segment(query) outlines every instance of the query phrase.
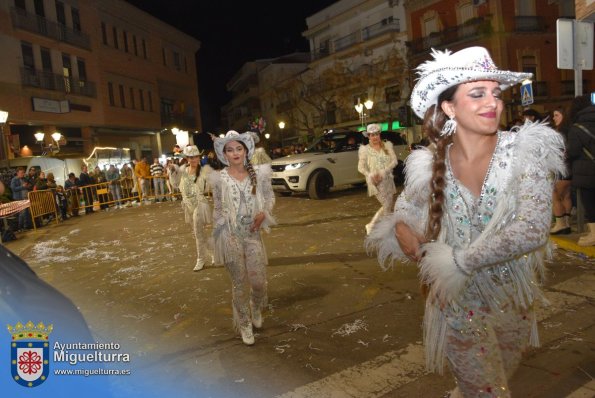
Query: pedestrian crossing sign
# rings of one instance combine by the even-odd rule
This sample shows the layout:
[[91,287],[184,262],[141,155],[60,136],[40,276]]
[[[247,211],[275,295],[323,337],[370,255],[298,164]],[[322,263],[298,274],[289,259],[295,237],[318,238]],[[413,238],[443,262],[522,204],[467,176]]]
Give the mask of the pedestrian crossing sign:
[[527,83],[529,84],[525,84],[521,85],[521,89],[520,89],[522,105],[525,106],[532,104],[533,104],[534,101],[532,89],[532,83]]

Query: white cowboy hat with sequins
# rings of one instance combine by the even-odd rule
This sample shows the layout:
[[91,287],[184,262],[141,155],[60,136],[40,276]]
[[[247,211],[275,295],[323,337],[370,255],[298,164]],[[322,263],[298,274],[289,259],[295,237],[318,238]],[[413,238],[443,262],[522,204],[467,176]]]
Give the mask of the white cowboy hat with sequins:
[[247,133],[243,133],[241,134],[233,130],[229,130],[224,137],[219,137],[215,138],[214,143],[214,149],[219,161],[226,165],[230,165],[224,155],[224,147],[228,142],[233,141],[243,142],[246,146],[248,150],[248,158],[251,159],[254,152],[254,141],[251,134]]
[[194,157],[199,156],[203,153],[194,145],[188,145],[190,146],[185,146],[183,150],[183,156],[188,157]]
[[485,48],[476,46],[467,48],[454,53],[448,50],[440,51],[433,49],[431,54],[434,59],[424,62],[416,69],[419,77],[411,95],[411,107],[418,117],[423,118],[426,112],[432,105],[437,104],[439,95],[447,89],[461,83],[483,80],[487,80],[499,82],[501,88],[505,89],[524,80],[532,77],[532,73],[516,72],[498,69]]
[[369,124],[366,129],[367,130],[362,131],[362,134],[365,136],[363,137],[368,137],[368,134],[372,134],[379,133],[381,132],[381,128],[380,124],[379,124],[373,123],[375,124]]

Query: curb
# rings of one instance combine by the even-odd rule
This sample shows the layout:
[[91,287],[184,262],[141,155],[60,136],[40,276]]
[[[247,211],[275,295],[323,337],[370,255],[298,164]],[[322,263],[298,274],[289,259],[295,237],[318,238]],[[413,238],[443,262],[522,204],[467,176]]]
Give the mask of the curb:
[[557,246],[559,248],[566,250],[571,251],[582,254],[588,257],[595,258],[595,246],[589,246],[585,247],[577,245],[577,239],[573,239],[572,237],[568,236],[564,237],[556,236],[550,236],[551,241],[553,241]]

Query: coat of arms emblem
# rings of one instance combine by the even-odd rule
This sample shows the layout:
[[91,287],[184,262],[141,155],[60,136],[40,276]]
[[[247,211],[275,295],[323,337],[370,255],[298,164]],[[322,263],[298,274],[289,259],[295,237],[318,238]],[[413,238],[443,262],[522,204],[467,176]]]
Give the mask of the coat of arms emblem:
[[26,387],[36,387],[45,381],[49,374],[49,362],[50,358],[49,351],[49,335],[53,329],[53,325],[46,326],[42,321],[36,325],[30,321],[24,325],[19,322],[14,326],[8,325],[7,327],[12,336],[11,347],[11,368],[12,378],[19,384]]

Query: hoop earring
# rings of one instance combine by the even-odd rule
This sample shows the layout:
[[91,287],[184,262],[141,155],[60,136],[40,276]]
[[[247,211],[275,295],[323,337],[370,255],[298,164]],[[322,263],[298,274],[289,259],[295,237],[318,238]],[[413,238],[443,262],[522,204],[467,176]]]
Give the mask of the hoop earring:
[[457,123],[454,117],[455,116],[449,116],[449,120],[446,121],[443,126],[440,132],[441,137],[445,136],[449,136],[455,133],[456,133]]

